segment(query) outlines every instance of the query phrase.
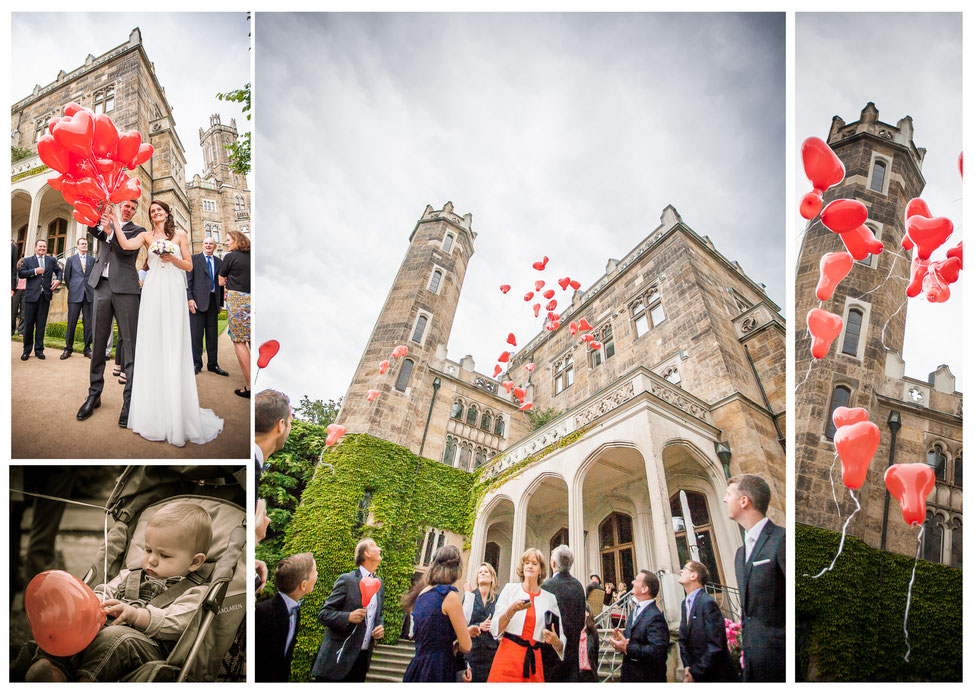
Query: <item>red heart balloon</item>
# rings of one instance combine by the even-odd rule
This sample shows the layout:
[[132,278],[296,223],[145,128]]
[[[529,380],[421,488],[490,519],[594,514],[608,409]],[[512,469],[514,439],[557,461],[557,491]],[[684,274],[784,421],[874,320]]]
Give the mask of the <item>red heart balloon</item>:
[[516,347],[517,346],[516,337],[513,333],[509,333],[506,342],[511,345]]
[[571,333],[571,334],[575,335],[578,330],[578,328],[577,323],[573,322],[569,325]]
[[505,294],[511,289],[511,285],[504,284],[499,287],[502,293]]
[[43,163],[52,169],[61,173],[67,173],[70,169],[70,162],[68,151],[56,141],[54,137],[50,135],[43,135],[38,139],[37,146],[37,150],[39,157]]
[[95,207],[89,202],[82,200],[76,200],[73,205],[74,209],[85,219],[90,219],[94,218],[98,220],[100,215],[98,213]]
[[592,341],[589,343],[589,347],[595,350],[596,350],[600,349],[602,345],[600,342],[596,341]]
[[922,216],[928,218],[933,217],[926,202],[921,198],[916,197],[911,199],[907,204],[904,217],[906,221],[913,216]]
[[85,107],[75,102],[71,102],[64,107],[64,113],[66,117],[70,117],[74,115],[79,111],[83,111],[88,113],[94,117],[94,113],[92,110]]
[[119,134],[114,124],[109,116],[105,114],[100,114],[95,117],[95,129],[92,146],[94,153],[99,157],[105,157],[112,147],[116,145],[119,139]]
[[847,251],[825,253],[820,260],[820,277],[816,289],[816,297],[822,301],[830,300],[839,282],[849,273],[853,265],[853,259]]
[[559,279],[557,283],[559,284],[563,291],[567,290],[570,282],[570,278],[566,277],[566,278]]
[[955,283],[958,279],[959,272],[961,271],[961,262],[959,257],[953,256],[945,260],[936,262],[937,272],[941,278],[949,284]]
[[925,260],[929,259],[933,251],[945,242],[953,232],[953,223],[947,218],[941,217],[927,218],[920,215],[916,215],[909,218],[906,222],[908,236],[917,247],[918,258]]
[[593,328],[586,318],[582,318],[579,322],[578,328],[580,332],[581,331],[592,330]]
[[362,608],[367,608],[375,594],[378,592],[381,586],[381,580],[376,577],[366,576],[361,578],[359,587],[360,587],[362,602]]
[[906,290],[907,297],[914,297],[921,293],[923,282],[927,272],[929,263],[925,260],[921,260],[917,257],[913,257],[912,260],[910,274],[910,282]]
[[407,354],[408,350],[407,346],[403,345],[396,346],[391,355],[391,359],[395,359],[403,357]]
[[911,250],[914,246],[914,244],[909,236],[907,230],[902,237],[901,244],[902,248],[906,250]]
[[527,302],[531,300],[534,296],[534,292],[528,292],[528,293],[524,295],[524,300]]
[[337,424],[330,424],[327,428],[327,434],[325,442],[326,446],[330,447],[337,443],[338,440],[345,435],[346,431],[345,427]]
[[581,284],[574,280],[570,280],[570,284],[573,289],[577,291],[580,288]]
[[894,464],[887,469],[884,474],[885,485],[891,494],[898,500],[905,522],[911,526],[920,525],[925,522],[927,511],[926,500],[935,485],[935,472],[929,465],[922,463],[912,463],[910,464]]
[[510,394],[511,390],[512,389],[514,385],[513,381],[503,381],[502,385],[507,393]]
[[815,137],[808,137],[802,144],[801,151],[804,171],[816,190],[824,191],[838,184],[843,180],[845,169],[842,162],[833,151],[822,139]]
[[506,363],[510,360],[510,356],[509,352],[505,351],[501,353],[502,354],[498,357],[498,361],[502,363]]
[[520,412],[521,411],[526,411],[532,408],[533,404],[531,402],[528,402],[523,404],[519,407]]
[[532,268],[539,271],[543,271],[545,267],[545,263],[543,262],[535,262],[532,264]]
[[53,117],[49,120],[48,127],[48,134],[52,134],[52,132],[54,125],[58,123],[61,119],[58,117]]
[[95,130],[95,120],[91,113],[84,110],[75,112],[67,122],[62,120],[53,126],[52,134],[56,141],[67,150],[81,157],[90,157],[92,152],[92,146]]
[[867,411],[863,408],[859,407],[852,408],[842,406],[835,408],[832,417],[835,428],[839,428],[863,421],[867,421],[869,416]]
[[820,308],[812,308],[807,315],[807,323],[809,332],[811,336],[811,353],[814,358],[820,359],[826,356],[832,343],[840,333],[843,323],[841,317]]
[[962,241],[961,241],[946,251],[947,258],[951,258],[955,257],[960,260],[960,267],[962,270],[963,260],[963,252]]
[[109,200],[114,204],[118,204],[124,201],[138,199],[141,195],[141,188],[139,179],[127,177],[125,181],[120,185],[116,187],[114,191],[109,196]]
[[532,363],[528,363],[525,367],[528,372],[532,372],[534,369],[535,365],[532,361]]
[[839,199],[833,201],[826,206],[820,214],[820,219],[825,226],[836,233],[844,233],[857,228],[867,221],[868,214],[866,206],[859,201],[851,199]]
[[97,184],[97,179],[88,177],[75,180],[77,188],[84,197],[100,200],[105,199],[106,195],[104,190]]
[[553,331],[559,328],[560,326],[560,322],[556,321],[549,321],[546,326],[546,330],[549,331]]
[[141,136],[139,132],[135,130],[130,130],[120,134],[116,147],[117,160],[122,162],[127,163],[133,160],[139,152],[141,141]]
[[57,191],[61,192],[63,187],[63,183],[65,180],[65,175],[64,174],[47,179],[47,184],[53,189]]
[[126,165],[130,170],[134,170],[139,166],[149,160],[152,156],[154,149],[149,143],[142,143],[139,147],[137,155]]
[[548,289],[543,293],[543,297],[546,299],[551,299],[554,297],[555,293],[556,292],[552,289]]
[[543,280],[536,280],[534,284],[535,288],[535,291],[539,291],[544,287],[545,283]]
[[547,311],[552,311],[556,309],[557,305],[557,301],[556,299],[552,299],[545,307]]
[[963,173],[963,155],[962,151],[959,155],[958,160],[958,166],[961,177],[962,179]]
[[390,365],[390,361],[386,359],[380,362],[379,363],[379,374],[384,375]]
[[65,657],[74,655],[89,645],[104,625],[106,615],[95,592],[77,577],[60,570],[49,570],[40,573],[31,580],[24,593],[24,606],[35,641],[42,650],[51,655]]
[[258,368],[265,368],[280,349],[280,345],[278,341],[273,339],[274,340],[269,340],[260,345],[259,350],[259,357],[257,361]]
[[800,213],[803,218],[809,220],[817,217],[820,213],[823,206],[821,195],[815,191],[806,194],[802,199],[800,207]]
[[107,181],[111,178],[119,164],[109,159],[100,158],[95,161],[97,170],[102,174]]
[[495,364],[494,368],[493,377],[495,378],[502,372],[502,368],[499,364]]
[[374,389],[369,389],[367,392],[367,400],[370,402],[377,398],[381,391]]
[[856,490],[864,483],[869,465],[877,450],[880,440],[880,430],[875,424],[869,421],[860,421],[850,425],[839,427],[834,436],[834,444],[842,463],[842,481],[848,488]]
[[581,340],[586,343],[591,342],[594,338],[592,334],[590,333],[586,333],[581,336]]
[[560,316],[557,314],[552,312],[548,312],[547,317],[550,321],[559,322],[560,322]]
[[540,304],[534,304],[533,307],[534,316],[538,318],[539,314],[541,306]]
[[841,239],[848,251],[854,259],[860,261],[866,258],[871,254],[877,255],[883,251],[884,247],[882,242],[874,237],[874,235],[866,225],[862,224],[855,229],[839,234]]
[[940,303],[947,301],[950,296],[950,290],[947,283],[943,277],[938,274],[938,263],[931,263],[922,284],[922,288],[929,302]]
[[523,402],[526,395],[526,389],[518,387],[515,387],[513,391],[515,398],[519,401]]

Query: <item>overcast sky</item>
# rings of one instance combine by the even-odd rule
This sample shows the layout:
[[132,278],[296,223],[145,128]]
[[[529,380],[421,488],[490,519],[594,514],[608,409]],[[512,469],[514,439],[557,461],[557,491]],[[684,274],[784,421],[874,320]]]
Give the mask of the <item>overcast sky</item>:
[[96,57],[128,41],[131,30],[139,26],[147,57],[154,63],[158,79],[172,108],[178,134],[183,144],[187,161],[185,173],[188,180],[204,169],[198,129],[209,127],[211,114],[218,113],[226,125],[234,117],[240,134],[249,129],[250,123],[241,112],[241,104],[216,100],[215,95],[242,88],[250,79],[249,33],[251,28],[245,11],[230,13],[15,13],[11,15],[12,55],[11,94],[14,102],[29,96],[36,84],[45,86],[54,81],[61,70],[69,72],[83,65],[88,53]]
[[[915,144],[928,150],[922,167],[926,185],[921,195],[934,215],[952,219],[955,229],[950,241],[933,254],[933,258],[945,258],[945,249],[962,240],[962,184],[956,161],[962,149],[962,27],[961,14],[806,14],[798,13],[796,35],[797,56],[796,83],[796,141],[799,145],[807,136],[827,137],[833,115],[838,115],[848,123],[858,120],[863,107],[871,100],[876,104],[881,121],[894,125],[907,114],[913,118]],[[923,295],[910,300],[904,349],[906,375],[923,380],[942,363],[947,363],[957,379],[957,390],[963,388],[963,281],[951,286],[951,299],[943,304],[930,304]],[[797,156],[796,173],[797,200],[811,189]],[[883,254],[878,261],[891,263],[893,257]],[[800,217],[797,232],[802,231],[805,222]],[[907,264],[902,275],[909,276]]]
[[[296,400],[304,394],[323,399],[343,396],[407,248],[409,235],[428,203],[438,209],[451,199],[458,214],[472,213],[476,239],[448,348],[452,360],[472,353],[478,371],[490,373],[510,331],[523,347],[542,327],[519,297],[535,278],[529,264],[547,254],[551,260],[542,278],[550,282],[569,274],[587,288],[603,274],[608,258],[621,258],[657,226],[663,208],[672,203],[688,225],[765,285],[775,303],[785,307],[783,218],[785,193],[784,18],[782,14],[537,15],[477,14],[272,15],[256,15],[257,183],[259,189],[256,309],[260,340],[277,337],[283,349],[259,380],[259,387],[279,387]],[[504,282],[516,287],[504,298],[497,287]]]

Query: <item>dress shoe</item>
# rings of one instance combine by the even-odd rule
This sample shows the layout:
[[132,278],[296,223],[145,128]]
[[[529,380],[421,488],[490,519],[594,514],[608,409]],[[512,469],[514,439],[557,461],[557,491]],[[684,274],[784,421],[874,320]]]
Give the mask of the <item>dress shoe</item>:
[[86,350],[83,352],[83,356],[86,358],[91,358],[92,356],[92,351],[90,350]]
[[77,414],[77,420],[84,420],[90,417],[95,410],[101,406],[101,399],[100,395],[90,395],[79,410]]
[[195,368],[194,371],[195,376],[201,372],[201,368]]
[[30,358],[30,354],[28,353],[23,353],[21,356],[21,360],[24,361],[28,360]]
[[68,350],[65,350],[59,358],[62,360],[68,359],[72,355],[72,351]]
[[128,424],[129,410],[129,404],[124,404],[119,417],[119,426],[122,428],[127,428]]
[[43,360],[46,358],[44,354],[42,353],[35,353],[37,359]]
[[229,376],[229,373],[221,368],[221,367],[217,365],[212,366],[208,365],[208,371],[215,373],[221,376]]

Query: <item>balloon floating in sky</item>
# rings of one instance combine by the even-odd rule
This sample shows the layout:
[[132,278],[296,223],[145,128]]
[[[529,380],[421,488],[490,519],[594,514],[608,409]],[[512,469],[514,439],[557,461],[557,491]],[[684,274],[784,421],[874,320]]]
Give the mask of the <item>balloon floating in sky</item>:
[[577,290],[581,287],[580,283],[574,280],[570,280],[570,286],[574,289],[572,290]]
[[330,424],[327,428],[327,433],[325,443],[327,447],[330,447],[337,443],[341,437],[345,435],[346,431],[346,427],[336,424]]
[[855,260],[862,261],[872,254],[877,255],[883,252],[884,246],[882,242],[875,237],[869,228],[864,223],[856,228],[839,234],[841,239],[848,251]]
[[800,207],[800,213],[803,218],[809,220],[818,216],[823,206],[822,198],[818,192],[810,192],[803,196]]
[[533,404],[531,402],[528,402],[523,404],[519,407],[520,412],[521,411],[526,411],[532,408]]
[[548,256],[544,256],[542,261],[532,263],[532,268],[539,271],[543,271],[549,260]]
[[906,523],[913,527],[925,523],[927,510],[926,505],[926,499],[935,485],[935,472],[929,465],[922,463],[912,463],[910,464],[895,464],[889,467],[884,474],[885,485],[889,491],[899,502],[903,517]]
[[564,292],[568,287],[571,281],[569,277],[565,277],[558,280],[557,282]]
[[839,428],[863,421],[867,421],[869,416],[866,409],[859,407],[852,408],[840,406],[833,411],[832,418],[835,427]]
[[259,347],[259,356],[257,362],[257,367],[261,369],[266,367],[272,359],[278,352],[280,348],[280,343],[276,340],[268,340]]
[[906,227],[908,236],[917,248],[917,256],[924,261],[929,259],[933,251],[945,242],[953,232],[953,224],[948,218],[942,217],[929,218],[918,215],[914,215],[906,220]]
[[913,257],[910,272],[910,281],[906,291],[906,295],[911,298],[917,296],[921,293],[924,279],[928,270],[929,262],[925,260],[921,260],[917,257]]
[[839,427],[836,431],[834,437],[834,444],[842,464],[842,481],[848,488],[856,490],[864,483],[869,465],[877,450],[880,440],[880,429],[872,422],[866,420]]
[[529,302],[534,296],[534,292],[527,292],[524,297],[524,301]]
[[542,280],[537,280],[534,285],[535,287],[535,291],[539,291],[545,286],[545,282]]
[[505,294],[511,289],[511,286],[507,284],[504,284],[499,287],[502,293]]
[[825,253],[820,260],[820,277],[815,292],[818,299],[822,301],[830,300],[838,284],[850,271],[853,265],[853,259],[847,251]]
[[381,391],[374,389],[369,389],[367,392],[367,400],[370,402],[377,398]]
[[516,336],[512,333],[509,333],[506,341],[513,346],[517,346]]
[[542,294],[545,299],[551,299],[555,296],[555,291],[552,289],[548,289]]
[[391,356],[393,360],[402,357],[406,355],[408,351],[407,346],[403,345],[398,345],[393,351]]
[[502,368],[499,364],[495,364],[494,368],[493,377],[495,378],[502,372]]
[[807,315],[807,323],[811,338],[811,353],[814,358],[820,359],[825,357],[829,351],[831,344],[841,331],[843,324],[842,318],[821,308],[812,308]]
[[529,372],[533,371],[535,366],[533,362],[532,363],[528,363],[525,367],[528,372]]
[[515,387],[513,391],[514,396],[520,401],[523,402],[526,395],[526,390],[523,388]]
[[815,190],[822,192],[840,183],[844,179],[845,169],[843,163],[826,143],[819,137],[807,137],[802,144],[801,151],[804,170]]
[[820,215],[821,222],[829,229],[839,234],[853,230],[865,223],[868,217],[867,207],[859,201],[851,199],[839,199],[831,202],[824,208]]
[[511,390],[512,389],[514,385],[513,381],[503,381],[502,385],[507,393],[510,394]]
[[504,350],[498,358],[498,361],[502,363],[506,363],[509,361],[510,357],[510,353]]
[[390,365],[390,360],[384,360],[379,363],[379,372],[381,375],[385,374]]

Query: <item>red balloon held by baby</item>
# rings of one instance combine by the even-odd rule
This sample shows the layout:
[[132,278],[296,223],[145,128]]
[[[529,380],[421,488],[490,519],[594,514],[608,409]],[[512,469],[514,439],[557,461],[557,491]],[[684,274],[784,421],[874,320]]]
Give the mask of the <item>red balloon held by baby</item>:
[[50,570],[39,573],[31,580],[24,593],[24,607],[34,639],[43,651],[54,656],[67,657],[78,653],[87,647],[105,624],[106,616],[99,598],[91,588],[78,578],[62,570]]

